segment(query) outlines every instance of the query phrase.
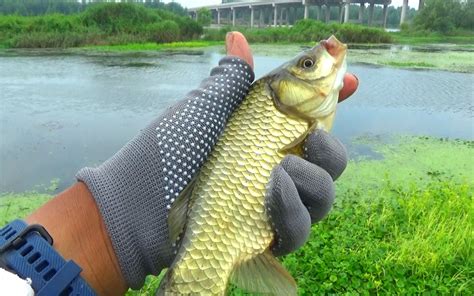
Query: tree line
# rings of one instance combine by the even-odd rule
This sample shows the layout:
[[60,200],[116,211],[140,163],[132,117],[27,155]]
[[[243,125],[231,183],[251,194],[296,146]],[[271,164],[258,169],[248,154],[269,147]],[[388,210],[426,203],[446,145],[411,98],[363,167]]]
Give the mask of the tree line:
[[[90,6],[100,3],[105,3],[109,1],[105,0],[89,0],[87,1],[83,0],[79,1],[75,0],[0,0],[0,15],[13,15],[11,14],[26,16],[35,16],[55,13],[68,14],[83,12]],[[176,2],[171,2],[166,4],[161,2],[158,0],[145,0],[145,2],[138,0],[122,0],[123,3],[130,3],[139,4],[149,8],[163,9],[174,13],[183,16],[187,14],[186,9]]]
[[474,31],[474,0],[426,0],[424,8],[420,12],[414,19],[413,23],[410,29],[420,31],[435,31],[445,33],[449,33],[458,30],[463,30]]

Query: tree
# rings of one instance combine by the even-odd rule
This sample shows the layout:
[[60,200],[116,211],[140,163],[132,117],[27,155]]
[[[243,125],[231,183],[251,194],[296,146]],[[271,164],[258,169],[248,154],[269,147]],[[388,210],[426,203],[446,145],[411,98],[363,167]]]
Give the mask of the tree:
[[447,33],[455,29],[464,28],[462,29],[474,30],[473,26],[474,20],[472,19],[474,15],[474,7],[473,0],[464,1],[456,0],[426,0],[424,7],[415,18],[414,23],[417,29]]
[[198,18],[197,16],[197,21],[200,25],[204,26],[208,26],[211,24],[212,20],[212,13],[209,9],[205,8],[200,8],[197,12]]

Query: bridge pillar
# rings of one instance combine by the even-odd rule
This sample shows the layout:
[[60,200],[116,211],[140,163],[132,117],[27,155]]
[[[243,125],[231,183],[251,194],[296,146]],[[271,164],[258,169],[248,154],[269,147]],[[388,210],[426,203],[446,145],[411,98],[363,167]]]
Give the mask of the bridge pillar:
[[327,3],[325,6],[325,19],[326,23],[329,23],[330,19],[330,7]]
[[217,25],[220,25],[221,23],[221,16],[220,11],[221,10],[217,9]]
[[273,24],[275,28],[277,25],[278,17],[278,13],[277,6],[276,4],[272,5],[274,6],[274,15],[273,20],[274,24]]
[[346,0],[344,12],[344,23],[348,23],[349,22],[349,18],[350,6],[351,2],[350,0]]
[[284,14],[286,10],[285,6],[284,8],[283,6],[280,10],[279,17],[279,26],[283,26],[284,24]]
[[265,25],[264,20],[264,8],[260,8],[259,11],[259,27],[261,27]]
[[401,13],[401,17],[400,24],[401,24],[405,23],[406,19],[406,16],[408,8],[408,0],[403,0],[402,8]]
[[305,1],[304,8],[304,19],[308,19],[309,15],[309,4],[306,2]]
[[254,26],[254,7],[252,6],[250,6],[250,27],[253,28]]
[[317,6],[316,7],[317,20],[319,21],[321,16],[320,17],[322,7],[319,5]]
[[343,23],[344,21],[344,14],[345,10],[343,5],[340,5],[338,6],[339,10],[339,23]]
[[372,24],[374,13],[374,9],[375,5],[374,2],[371,2],[369,8],[369,14],[368,25],[371,26]]
[[384,4],[383,7],[383,26],[385,29],[387,25],[388,13],[388,4]]
[[359,22],[362,23],[363,23],[363,18],[365,6],[365,3],[360,3],[359,10]]
[[236,22],[236,9],[233,7],[231,7],[232,17],[232,26],[234,26],[235,28]]

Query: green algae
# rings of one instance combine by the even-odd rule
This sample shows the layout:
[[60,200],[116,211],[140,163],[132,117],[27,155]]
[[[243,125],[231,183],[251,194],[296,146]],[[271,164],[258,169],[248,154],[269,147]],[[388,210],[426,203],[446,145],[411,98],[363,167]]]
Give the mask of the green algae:
[[337,190],[335,208],[326,219],[314,226],[310,239],[302,249],[284,259],[284,263],[298,280],[300,294],[339,294],[343,293],[396,294],[471,294],[474,289],[474,240],[472,234],[474,230],[474,205],[473,201],[474,183],[474,146],[472,141],[439,139],[426,137],[396,136],[381,141],[380,137],[367,136],[356,139],[355,144],[367,145],[384,158],[380,159],[361,158],[352,160],[344,174],[337,182]]
[[359,50],[350,50],[349,60],[353,62],[366,63],[380,65],[384,65],[407,68],[426,68],[443,70],[457,72],[474,73],[474,52],[470,51],[438,50],[440,51],[423,51],[407,50],[396,47],[390,50],[377,49]]
[[351,161],[346,171],[338,182],[339,189],[343,187],[352,188],[356,186],[360,188],[378,188],[388,182],[402,186],[414,182],[418,184],[438,180],[453,180],[474,185],[474,142],[463,140],[451,140],[443,138],[419,137],[398,135],[382,140],[378,137],[365,136],[354,139],[353,144],[367,145],[375,152],[383,156],[383,160],[368,159]]
[[4,193],[0,195],[0,226],[5,224],[14,219],[23,218],[30,214],[35,210],[52,198],[52,196],[48,194],[42,194],[35,192],[27,192],[23,193]]

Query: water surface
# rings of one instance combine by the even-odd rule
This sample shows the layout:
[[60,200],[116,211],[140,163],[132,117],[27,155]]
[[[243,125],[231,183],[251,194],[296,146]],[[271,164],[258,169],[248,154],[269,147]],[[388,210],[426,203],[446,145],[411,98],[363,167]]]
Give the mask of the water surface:
[[[39,51],[3,54],[0,58],[0,192],[10,191],[41,190],[55,178],[60,178],[59,191],[74,182],[74,175],[80,167],[98,165],[109,157],[135,135],[149,122],[199,84],[222,56],[214,49],[200,52],[186,53],[135,54],[130,55],[72,54]],[[349,100],[340,105],[334,131],[348,146],[352,156],[360,152],[360,147],[351,146],[351,140],[360,136],[373,135],[408,134],[467,139],[471,141],[474,137],[473,125],[474,75],[439,71],[416,71],[352,64],[348,68],[359,77],[361,84],[359,91]],[[283,58],[256,56],[257,76],[261,76],[286,60]]]

